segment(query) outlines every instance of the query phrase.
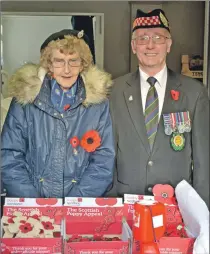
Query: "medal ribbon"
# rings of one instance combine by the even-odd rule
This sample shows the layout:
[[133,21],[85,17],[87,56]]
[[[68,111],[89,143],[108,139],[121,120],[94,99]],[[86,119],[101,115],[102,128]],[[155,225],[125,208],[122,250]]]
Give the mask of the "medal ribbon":
[[176,120],[175,113],[171,113],[170,116],[171,114],[172,126],[173,131],[175,131],[176,127]]

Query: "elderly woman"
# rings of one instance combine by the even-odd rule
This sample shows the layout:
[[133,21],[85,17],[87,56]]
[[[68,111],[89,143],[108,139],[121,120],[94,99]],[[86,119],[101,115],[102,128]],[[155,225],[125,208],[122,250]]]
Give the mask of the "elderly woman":
[[24,65],[12,76],[9,84],[10,94],[14,97],[4,124],[2,132],[2,178],[3,186],[6,190],[7,196],[14,197],[90,197],[103,196],[111,183],[113,175],[114,153],[112,126],[109,111],[108,95],[111,85],[110,75],[97,69],[92,63],[92,57],[88,43],[88,38],[82,31],[68,30],[63,30],[48,37],[41,47],[40,65],[28,64]]

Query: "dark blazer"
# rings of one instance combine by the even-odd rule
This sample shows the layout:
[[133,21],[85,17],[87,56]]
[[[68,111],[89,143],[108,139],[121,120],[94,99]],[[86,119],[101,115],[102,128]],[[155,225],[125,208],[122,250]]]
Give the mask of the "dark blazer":
[[[150,150],[145,127],[140,87],[140,80],[139,69],[134,73],[128,74],[115,80],[113,89],[110,100],[112,116],[115,134],[115,145],[117,154],[116,159],[116,169],[113,187],[107,196],[121,196],[126,193],[137,194],[151,194],[152,188],[156,183],[168,183],[175,187],[180,181],[184,179],[191,183],[196,190],[208,204],[209,190],[209,101],[206,88],[199,82],[195,80],[168,70],[168,75],[164,103],[162,113],[182,112],[189,111],[192,125],[192,130],[188,133],[184,133],[185,139],[185,148],[181,151],[174,151],[170,145],[170,140],[171,136],[167,136],[164,132],[164,123],[162,114],[159,123],[158,130],[152,152]],[[171,98],[171,90],[176,90],[180,92],[179,100],[176,101]]]

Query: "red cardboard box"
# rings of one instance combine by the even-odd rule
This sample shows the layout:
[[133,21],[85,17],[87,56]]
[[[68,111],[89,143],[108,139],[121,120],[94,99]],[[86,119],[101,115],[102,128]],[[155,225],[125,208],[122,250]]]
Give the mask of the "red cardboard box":
[[46,253],[53,254],[60,254],[62,250],[62,241],[61,234],[62,228],[61,226],[63,217],[62,206],[62,199],[50,198],[52,199],[28,198],[6,198],[1,221],[2,230],[1,235],[2,235],[1,242],[1,251],[6,254],[21,253],[29,254],[33,253],[40,254]]
[[1,250],[1,254],[52,254],[61,254],[62,246],[62,242],[60,238],[54,239],[53,238],[49,239],[45,239],[29,238],[31,239],[16,238],[10,239],[6,238],[2,238],[1,240],[0,238],[1,244],[0,246]]
[[[160,239],[159,245],[159,249],[161,254],[192,254],[193,249],[194,239],[186,237],[174,237],[170,236],[166,237],[165,236]],[[130,226],[132,230],[133,219],[134,207],[134,203],[138,201],[143,199],[148,200],[154,200],[157,198],[153,196],[136,195],[132,194],[125,194],[124,197],[124,216],[125,216],[129,226]],[[177,205],[174,204],[174,198],[173,198],[170,203],[170,199],[169,202],[170,204],[165,203],[166,209],[166,218],[168,223],[167,226],[166,230],[166,234],[170,235],[170,225],[177,226],[181,223],[182,223],[182,218]],[[138,253],[138,249],[139,249],[138,243],[134,243],[133,246],[133,253]],[[158,199],[159,203],[162,200]]]
[[129,236],[125,229],[122,226],[123,209],[122,198],[65,198],[65,205],[64,213],[65,219],[65,231],[66,235],[65,252],[67,254],[77,254],[81,253],[96,254],[124,254],[128,253],[129,243]]

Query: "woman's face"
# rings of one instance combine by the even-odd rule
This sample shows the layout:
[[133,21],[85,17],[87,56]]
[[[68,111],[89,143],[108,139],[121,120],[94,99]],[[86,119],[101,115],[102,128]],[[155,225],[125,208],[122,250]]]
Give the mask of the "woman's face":
[[52,56],[51,61],[52,63],[50,67],[50,70],[53,74],[53,76],[64,91],[66,91],[71,88],[71,87],[76,81],[79,74],[82,70],[83,68],[81,59],[78,53],[76,52],[72,54],[65,54],[61,53],[59,49],[53,49],[52,52]]

